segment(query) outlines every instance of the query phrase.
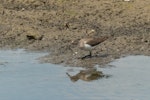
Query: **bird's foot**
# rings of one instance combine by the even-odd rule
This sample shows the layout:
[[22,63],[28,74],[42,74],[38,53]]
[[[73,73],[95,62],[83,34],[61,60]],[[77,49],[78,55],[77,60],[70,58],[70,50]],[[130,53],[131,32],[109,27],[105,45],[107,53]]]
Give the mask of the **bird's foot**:
[[87,56],[80,57],[77,59],[82,59],[83,60],[87,58],[92,58],[92,56],[90,55],[85,55]]

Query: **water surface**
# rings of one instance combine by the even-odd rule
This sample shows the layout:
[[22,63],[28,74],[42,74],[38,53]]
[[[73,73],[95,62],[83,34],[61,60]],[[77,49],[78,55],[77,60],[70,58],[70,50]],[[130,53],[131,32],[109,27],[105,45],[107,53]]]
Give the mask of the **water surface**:
[[37,58],[46,54],[47,53],[40,53],[26,52],[23,50],[14,50],[16,51],[9,50],[5,51],[3,49],[0,53],[0,96],[1,100],[146,100],[150,99],[150,79],[149,75],[150,65],[150,57],[144,56],[130,56],[123,58],[117,60],[109,64],[116,67],[101,68],[104,74],[113,75],[109,78],[104,78],[94,81],[88,82],[81,80],[76,81],[78,82],[72,82],[65,73],[68,72],[71,74],[74,74],[80,71],[83,68],[78,68],[64,67],[60,65],[47,64],[43,64],[39,63],[36,59]]

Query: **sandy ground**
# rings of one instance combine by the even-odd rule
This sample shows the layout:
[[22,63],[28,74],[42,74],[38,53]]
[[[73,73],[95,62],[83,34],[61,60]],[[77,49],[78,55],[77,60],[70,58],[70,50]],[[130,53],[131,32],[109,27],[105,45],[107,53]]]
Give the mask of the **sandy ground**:
[[[150,0],[132,0],[128,2],[121,0],[1,0],[0,3],[0,47],[9,49],[12,48],[24,48],[30,50],[34,50],[47,51],[51,54],[41,58],[42,61],[57,64],[62,64],[71,66],[88,67],[92,67],[95,65],[103,65],[108,63],[123,56],[132,55],[140,55],[138,54],[146,55],[150,55]],[[96,34],[95,33],[94,37],[111,36],[109,39],[95,47],[93,51],[93,57],[84,59],[77,59],[89,53],[79,49],[76,42],[87,35],[85,34],[91,30],[95,30]]]

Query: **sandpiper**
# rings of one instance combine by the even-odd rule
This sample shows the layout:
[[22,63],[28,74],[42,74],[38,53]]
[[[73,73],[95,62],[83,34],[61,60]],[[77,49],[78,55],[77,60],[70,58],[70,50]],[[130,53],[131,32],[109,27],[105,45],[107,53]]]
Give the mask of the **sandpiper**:
[[84,38],[79,41],[79,48],[83,50],[89,51],[89,55],[88,55],[84,57],[82,57],[82,59],[88,57],[92,57],[92,51],[95,46],[103,42],[107,39],[108,39],[108,36],[102,36],[104,37],[90,38]]

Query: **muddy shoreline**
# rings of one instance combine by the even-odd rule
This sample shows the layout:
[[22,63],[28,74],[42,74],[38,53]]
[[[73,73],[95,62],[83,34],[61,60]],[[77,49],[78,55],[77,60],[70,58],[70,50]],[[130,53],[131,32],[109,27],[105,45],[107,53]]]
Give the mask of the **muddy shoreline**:
[[[47,51],[51,53],[44,57],[40,58],[41,61],[56,64],[64,64],[65,66],[88,67],[92,67],[96,65],[104,65],[114,60],[124,56],[131,55],[150,55],[150,0],[132,0],[132,2],[125,2],[122,0],[95,0],[94,2],[91,0],[86,1],[80,0],[17,0],[12,0],[4,1],[6,0],[1,0],[0,3],[0,47],[9,49],[20,48],[24,48],[28,50],[37,51]],[[93,57],[82,60],[78,58],[87,54],[88,52],[79,49],[77,45],[77,41],[85,37],[86,33],[91,30],[95,30],[96,33],[95,37],[108,36],[112,36],[108,40],[97,46],[93,51]]]

